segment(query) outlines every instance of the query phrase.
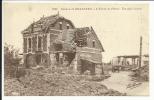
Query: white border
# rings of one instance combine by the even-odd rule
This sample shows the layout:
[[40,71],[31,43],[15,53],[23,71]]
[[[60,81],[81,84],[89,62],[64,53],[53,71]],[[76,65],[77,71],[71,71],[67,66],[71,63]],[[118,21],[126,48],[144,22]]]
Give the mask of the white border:
[[[39,96],[21,96],[4,96],[4,69],[3,71],[4,67],[4,43],[3,45],[4,38],[3,34],[4,34],[4,16],[2,16],[2,49],[2,69],[2,98],[5,100],[37,100],[49,100],[54,99],[60,100],[58,99],[71,100],[87,99],[92,100],[92,99],[99,100],[106,99],[110,100],[114,99],[115,100],[121,100],[125,99],[126,100],[130,99],[141,100],[147,99],[150,100],[154,100],[154,95],[153,97],[152,92],[154,92],[154,77],[153,72],[154,68],[154,61],[153,63],[154,57],[154,52],[151,51],[154,51],[154,38],[153,40],[154,34],[154,2],[150,1],[3,1],[3,3],[109,3],[114,4],[112,3],[119,4],[142,4],[146,3],[151,5],[149,5],[150,11],[150,20],[149,18],[150,25],[149,29],[150,43],[150,76],[150,96],[129,96],[131,97],[126,96],[122,97],[123,96],[41,96],[43,97]],[[4,13],[4,9],[2,7],[2,13]]]
[[43,0],[45,1],[41,0],[43,1],[39,0],[32,0],[34,1],[26,0],[28,1],[24,0],[20,1],[16,0],[16,1],[11,0],[9,1],[3,1],[3,3],[109,3],[113,4],[111,3],[121,4],[125,4],[125,3],[129,4],[133,4],[136,3],[134,4],[141,3],[141,4],[148,3],[152,3],[152,1],[119,1],[121,0],[117,1],[112,0],[114,1],[88,1],[84,0],[82,1],[78,0],[80,1],[75,1],[71,0],[69,1],[70,0],[65,1],[61,1],[57,0],[53,1],[49,0]]

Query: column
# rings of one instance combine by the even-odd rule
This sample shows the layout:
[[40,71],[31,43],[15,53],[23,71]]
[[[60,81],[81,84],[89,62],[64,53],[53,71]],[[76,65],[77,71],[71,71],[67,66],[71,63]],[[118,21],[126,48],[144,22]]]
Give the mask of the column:
[[121,57],[119,57],[119,65],[122,65]]
[[50,34],[47,34],[47,52],[51,51],[49,50],[50,48]]
[[134,58],[134,65],[138,64],[136,62],[136,58]]
[[29,38],[27,36],[27,54],[29,51]]
[[37,41],[36,51],[38,51],[38,35],[36,36],[37,38],[36,42]]
[[139,58],[137,58],[137,66],[139,66]]
[[135,58],[132,58],[132,65],[135,65]]
[[33,39],[33,35],[30,39],[31,39],[31,51],[32,53],[33,45],[33,41],[32,37]]
[[42,35],[41,38],[41,49],[43,52],[43,47],[44,43],[43,45],[43,39],[44,35]]
[[124,65],[127,65],[127,62],[125,56],[124,59]]
[[74,60],[74,68],[73,68],[75,73],[76,71],[77,73],[77,69],[78,63],[77,64],[78,57],[78,53],[76,53]]
[[25,53],[25,38],[23,38],[23,53]]
[[120,63],[120,57],[118,57],[118,66]]

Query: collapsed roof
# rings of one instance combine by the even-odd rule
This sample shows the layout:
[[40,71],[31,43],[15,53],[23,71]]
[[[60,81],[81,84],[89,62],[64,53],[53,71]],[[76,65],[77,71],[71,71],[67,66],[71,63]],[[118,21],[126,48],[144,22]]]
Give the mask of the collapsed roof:
[[40,20],[37,21],[32,23],[32,24],[27,27],[29,28],[27,28],[21,32],[24,33],[31,33],[32,29],[33,27],[33,29],[37,28],[37,31],[46,31],[50,26],[55,24],[59,19],[63,19],[69,22],[71,23],[69,24],[73,24],[71,25],[75,28],[74,24],[69,20],[61,16],[60,17],[57,13],[57,15],[53,15],[46,17],[43,16]]

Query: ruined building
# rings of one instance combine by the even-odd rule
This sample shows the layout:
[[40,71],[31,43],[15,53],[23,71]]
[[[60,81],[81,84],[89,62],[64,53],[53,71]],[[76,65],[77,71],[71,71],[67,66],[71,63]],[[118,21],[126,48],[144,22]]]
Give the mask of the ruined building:
[[69,20],[57,14],[58,15],[53,15],[48,17],[44,17],[40,18],[41,19],[37,21],[32,23],[29,27],[22,31],[23,39],[23,53],[24,63],[25,67],[29,68],[30,67],[34,67],[39,65],[51,67],[52,66],[72,67],[75,71],[82,73],[86,70],[90,70],[94,75],[95,71],[95,67],[102,64],[102,52],[104,52],[104,50],[101,43],[92,27],[75,28],[74,24]]

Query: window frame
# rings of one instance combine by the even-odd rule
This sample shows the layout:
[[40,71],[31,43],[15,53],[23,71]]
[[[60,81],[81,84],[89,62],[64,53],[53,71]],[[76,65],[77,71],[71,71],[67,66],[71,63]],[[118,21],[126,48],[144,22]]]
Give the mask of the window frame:
[[92,42],[92,47],[95,48],[96,46],[96,41],[94,39]]
[[42,37],[40,36],[38,36],[38,50],[42,50]]
[[68,24],[66,25],[67,29],[70,29],[70,25]]

